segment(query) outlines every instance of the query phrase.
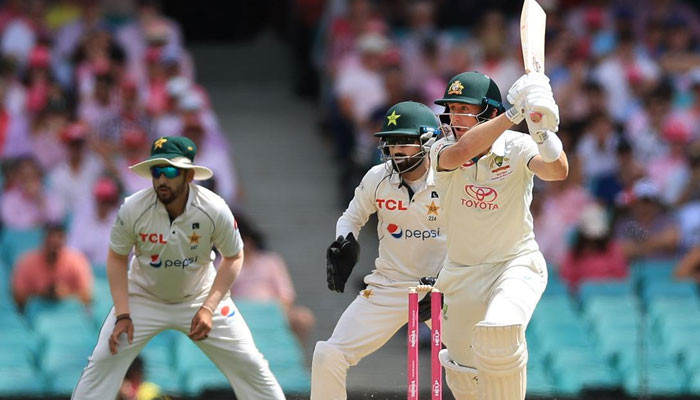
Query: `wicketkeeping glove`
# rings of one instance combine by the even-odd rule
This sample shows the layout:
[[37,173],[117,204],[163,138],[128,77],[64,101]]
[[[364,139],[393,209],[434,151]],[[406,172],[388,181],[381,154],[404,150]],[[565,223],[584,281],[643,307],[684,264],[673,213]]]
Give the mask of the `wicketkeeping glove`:
[[[431,319],[431,294],[429,290],[419,302],[418,307],[419,322],[424,322]],[[434,286],[437,280],[437,277],[422,277],[419,282],[420,285],[430,286]],[[440,293],[441,302],[440,309],[442,309],[444,304],[444,294]]]
[[360,248],[359,244],[355,239],[352,232],[345,237],[341,235],[328,247],[326,255],[327,261],[327,281],[329,289],[343,294],[345,284],[358,260],[360,252]]

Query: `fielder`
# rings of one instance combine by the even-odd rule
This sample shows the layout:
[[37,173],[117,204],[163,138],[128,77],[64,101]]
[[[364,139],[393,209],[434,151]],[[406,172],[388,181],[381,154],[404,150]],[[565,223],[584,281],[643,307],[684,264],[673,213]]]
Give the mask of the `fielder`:
[[[378,221],[379,255],[375,262],[376,269],[364,279],[367,286],[348,307],[340,318],[329,340],[317,342],[312,363],[311,400],[330,400],[347,399],[346,378],[348,368],[381,347],[407,322],[408,288],[416,285],[422,277],[435,276],[444,260],[446,245],[443,210],[434,180],[434,172],[430,167],[429,148],[439,134],[439,120],[426,105],[413,102],[402,102],[391,107],[387,113],[381,131],[374,135],[381,138],[381,149],[386,162],[375,166],[368,171],[355,191],[354,197],[337,223],[335,240],[327,251],[327,279],[329,289],[342,292],[359,254],[359,246],[355,238],[372,213],[377,213]],[[430,314],[429,295],[420,303],[420,321],[426,321]]]
[[[130,167],[138,175],[152,178],[153,187],[142,190],[126,199],[112,228],[107,263],[107,272],[114,305],[102,326],[97,344],[73,394],[73,399],[115,399],[129,365],[151,338],[163,330],[174,329],[186,334],[212,360],[228,379],[240,399],[284,399],[283,393],[262,355],[255,346],[249,329],[229,296],[229,288],[239,272],[243,261],[243,244],[233,216],[225,201],[213,192],[192,183],[193,179],[209,179],[212,175],[211,169],[193,164],[197,148],[192,141],[183,137],[162,137],[153,142],[149,159]],[[214,244],[222,256],[218,271],[214,269],[212,248]],[[127,256],[133,247],[135,253],[127,276]]]
[[[431,150],[431,162],[442,203],[448,240],[446,260],[435,285],[444,295],[443,340],[447,348],[440,353],[440,360],[446,368],[446,381],[457,400],[521,400],[525,398],[527,352],[525,329],[547,283],[546,264],[533,235],[533,219],[529,209],[532,198],[533,175],[545,180],[563,180],[568,175],[568,164],[561,142],[554,132],[558,130],[558,108],[554,100],[548,80],[543,74],[524,75],[509,89],[508,100],[515,106],[504,113],[500,92],[495,82],[487,76],[476,72],[466,72],[451,78],[443,98],[434,102],[445,107],[452,134],[436,143]],[[507,129],[534,112],[542,116],[537,124],[527,117],[530,136]]]

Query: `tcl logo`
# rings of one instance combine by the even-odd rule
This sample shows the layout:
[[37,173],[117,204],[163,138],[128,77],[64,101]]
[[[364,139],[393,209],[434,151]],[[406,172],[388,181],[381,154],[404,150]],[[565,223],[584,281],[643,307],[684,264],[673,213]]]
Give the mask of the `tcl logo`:
[[142,242],[146,242],[163,244],[167,244],[167,242],[164,238],[163,234],[161,233],[139,233]]
[[498,198],[498,194],[495,189],[488,187],[483,187],[472,185],[465,185],[465,193],[470,197],[475,200],[489,203],[494,201]]
[[377,206],[380,210],[383,208],[387,210],[398,210],[403,211],[408,209],[404,204],[402,200],[386,199],[376,199]]

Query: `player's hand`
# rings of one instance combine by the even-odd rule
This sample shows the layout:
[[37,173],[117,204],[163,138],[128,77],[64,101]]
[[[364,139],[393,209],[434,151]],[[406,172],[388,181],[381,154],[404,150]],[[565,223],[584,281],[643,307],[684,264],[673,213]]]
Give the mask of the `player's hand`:
[[190,330],[188,334],[191,340],[196,341],[203,340],[207,338],[212,326],[212,312],[207,309],[201,306],[200,308],[192,319],[191,326]]
[[345,284],[351,273],[359,257],[360,249],[359,243],[355,239],[352,231],[346,238],[341,235],[332,243],[327,250],[326,256],[327,260],[327,281],[329,289],[343,294]]
[[[419,302],[418,307],[418,314],[420,322],[424,322],[432,318],[432,313],[432,293],[428,292]],[[444,303],[444,294],[440,291],[440,309],[442,310]]]
[[108,342],[111,354],[117,354],[117,349],[119,342],[119,338],[123,333],[127,333],[127,340],[130,345],[133,341],[134,327],[131,318],[124,318],[117,321]]
[[534,92],[542,92],[540,93],[552,92],[548,77],[541,73],[530,73],[522,76],[512,85],[507,94],[507,99],[518,111],[523,112],[525,107],[524,104],[527,95]]
[[536,121],[533,117],[526,118],[529,131],[537,143],[542,143],[546,138],[539,137],[546,132],[557,132],[559,125],[559,108],[551,94],[532,93],[527,96],[526,105],[526,114],[532,116],[537,115]]

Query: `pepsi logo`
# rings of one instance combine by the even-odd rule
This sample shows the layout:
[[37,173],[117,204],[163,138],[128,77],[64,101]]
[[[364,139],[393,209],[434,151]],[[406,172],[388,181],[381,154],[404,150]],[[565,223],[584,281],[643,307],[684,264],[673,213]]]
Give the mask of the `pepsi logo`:
[[150,265],[155,268],[159,268],[162,264],[162,262],[159,257],[159,255],[155,254],[157,255],[151,255],[151,260]]
[[387,226],[387,229],[390,234],[395,238],[401,238],[403,234],[403,232],[401,228],[397,225],[392,223]]
[[235,314],[235,310],[233,307],[225,306],[221,308],[221,314],[226,317],[230,317],[234,315]]

